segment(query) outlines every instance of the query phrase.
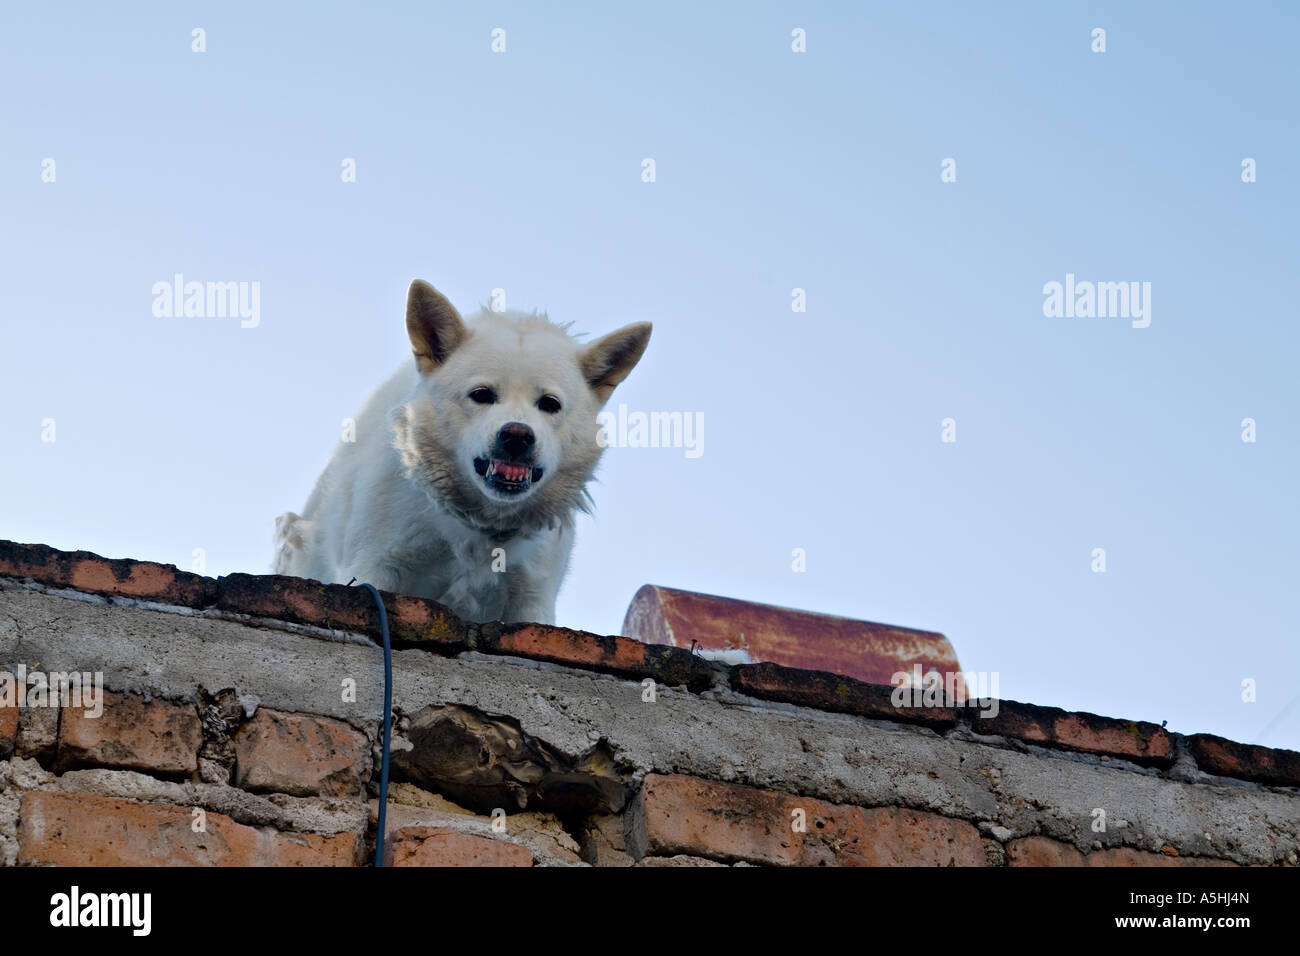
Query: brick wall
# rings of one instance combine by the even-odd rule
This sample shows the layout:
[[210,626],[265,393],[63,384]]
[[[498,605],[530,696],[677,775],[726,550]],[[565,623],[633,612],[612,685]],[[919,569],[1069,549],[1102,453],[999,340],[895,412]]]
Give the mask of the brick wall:
[[[1295,865],[1300,847],[1300,754],[1169,732],[1155,725],[1000,700],[995,717],[958,705],[896,707],[888,686],[770,663],[728,665],[678,648],[539,625],[470,625],[429,601],[385,594],[394,640],[394,745],[386,856],[392,865],[536,866],[893,865],[974,866]],[[0,674],[101,673],[106,691],[99,701],[29,699],[26,707],[0,705],[0,864],[367,865],[373,852],[383,673],[376,611],[368,592],[285,577],[236,575],[214,580],[157,565],[0,541]]]

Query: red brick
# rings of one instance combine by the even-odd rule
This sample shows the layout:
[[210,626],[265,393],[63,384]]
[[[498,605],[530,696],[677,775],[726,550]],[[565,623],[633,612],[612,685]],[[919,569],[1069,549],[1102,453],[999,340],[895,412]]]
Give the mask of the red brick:
[[783,666],[845,675],[867,683],[889,686],[895,673],[910,672],[918,663],[924,672],[954,673],[961,669],[951,644],[942,634],[649,585],[639,588],[628,609],[623,626],[623,634],[647,643],[689,648],[693,642],[706,651],[743,653],[750,662],[772,662]]
[[488,624],[481,627],[477,647],[484,652],[519,656],[638,678],[648,677],[667,685],[685,685],[694,690],[702,690],[712,684],[715,671],[712,665],[686,650],[645,644],[628,638],[599,635],[550,625],[534,624]]
[[180,806],[145,804],[107,797],[35,791],[24,794],[20,807],[18,860],[22,864],[78,866],[355,866],[362,848],[356,834],[344,833],[329,836],[305,833],[285,833],[242,825],[222,814],[208,811],[204,817],[204,832],[194,832],[194,808]]
[[[649,774],[633,810],[632,839],[637,855],[686,855],[778,865],[898,866],[986,866],[986,855],[977,830],[967,822],[897,807],[869,808],[833,804],[810,798],[679,775],[666,776]],[[795,810],[802,810],[805,833],[794,830]]]
[[622,867],[633,866],[636,862],[627,850],[623,815],[597,813],[587,816],[583,823],[580,835],[581,859],[593,866],[611,866]]
[[533,865],[533,855],[526,847],[477,835],[464,833],[442,827],[412,826],[393,831],[385,845],[386,862],[393,867],[527,867]]
[[1300,752],[1245,744],[1208,734],[1197,734],[1187,738],[1187,745],[1199,768],[1206,773],[1249,780],[1271,785],[1300,787]]
[[132,560],[110,560],[89,552],[62,552],[44,545],[0,541],[0,576],[29,578],[51,587],[71,588],[95,594],[128,596],[157,602],[200,608],[211,604],[216,582],[209,578],[179,570],[173,566]]
[[18,721],[19,711],[17,706],[6,706],[0,703],[0,759],[8,758],[12,753],[15,746],[18,728]]
[[1013,737],[1030,742],[1062,747],[1087,752],[1122,757],[1142,764],[1169,765],[1175,758],[1172,736],[1160,726],[1147,722],[1114,719],[1083,712],[1068,712],[1061,709],[1001,700],[996,716],[983,717],[980,711],[972,711],[971,728],[978,733]]
[[1173,867],[1181,866],[1220,867],[1235,866],[1232,862],[1216,859],[1178,856],[1175,849],[1172,854],[1163,851],[1174,849],[1167,846],[1160,854],[1123,847],[1098,850],[1085,854],[1072,845],[1042,836],[1032,836],[1011,841],[1006,846],[1007,865],[1018,867]]
[[236,762],[234,780],[236,786],[259,792],[278,792],[296,796],[355,796],[361,794],[371,761],[369,744],[365,736],[343,722],[329,718],[260,709],[251,720],[241,726],[235,735]]
[[924,724],[939,729],[954,726],[957,720],[952,706],[919,707],[895,707],[893,701],[895,687],[865,683],[852,678],[820,671],[801,670],[770,663],[751,664],[731,667],[730,684],[734,690],[751,696],[824,710],[890,720]]
[[[283,575],[231,574],[218,579],[215,603],[220,610],[304,624],[346,630],[379,640],[382,636],[378,609],[369,590],[359,586],[350,587]],[[380,591],[388,616],[391,642],[397,646],[419,646],[452,653],[468,646],[468,626],[446,607],[433,601]]]
[[142,695],[104,692],[103,712],[98,718],[79,707],[64,707],[60,720],[57,755],[60,768],[95,766],[122,768],[171,775],[187,775],[197,770],[197,754],[202,742],[201,725],[194,705],[175,703],[157,698],[147,702]]
[[[287,576],[235,574],[216,580],[153,562],[107,559],[89,552],[63,552],[47,546],[0,540],[0,576],[28,578],[51,587],[70,588],[96,594],[119,595],[195,608],[216,606],[222,610],[298,623],[346,629],[378,639],[381,635],[378,611],[368,590],[360,587],[346,587]],[[380,591],[389,617],[391,639],[396,645],[432,647],[450,652],[467,647],[470,628],[453,613],[437,602]]]

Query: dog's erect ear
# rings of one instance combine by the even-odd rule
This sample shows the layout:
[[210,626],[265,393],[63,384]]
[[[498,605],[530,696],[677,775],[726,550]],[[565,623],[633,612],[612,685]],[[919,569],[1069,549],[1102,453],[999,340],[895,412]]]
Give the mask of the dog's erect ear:
[[580,354],[579,361],[582,373],[602,404],[607,400],[616,386],[624,380],[641,358],[648,344],[652,329],[651,323],[643,322],[630,325],[608,334],[587,346]]
[[427,374],[444,362],[448,355],[467,338],[468,332],[459,314],[452,304],[428,282],[417,279],[409,286],[406,314],[406,326],[416,361],[421,374]]

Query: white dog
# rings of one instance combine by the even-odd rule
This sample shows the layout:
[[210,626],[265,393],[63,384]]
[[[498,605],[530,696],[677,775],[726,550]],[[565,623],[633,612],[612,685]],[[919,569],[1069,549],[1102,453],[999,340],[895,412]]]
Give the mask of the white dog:
[[556,598],[572,549],[574,513],[587,507],[586,485],[599,458],[597,412],[642,356],[652,331],[649,323],[632,324],[585,346],[542,316],[482,311],[467,325],[446,298],[427,283],[416,279],[408,293],[406,324],[414,356],[369,398],[356,420],[356,441],[341,443],[314,487],[301,516],[288,512],[276,521],[276,572],[338,583],[369,582],[382,589],[438,600],[468,620],[554,623]]

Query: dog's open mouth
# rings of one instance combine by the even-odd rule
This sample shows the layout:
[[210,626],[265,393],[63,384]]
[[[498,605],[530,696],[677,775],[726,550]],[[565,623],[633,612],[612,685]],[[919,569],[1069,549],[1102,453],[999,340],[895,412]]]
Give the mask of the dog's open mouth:
[[508,494],[516,494],[527,490],[542,477],[544,468],[492,458],[475,458],[473,463],[476,473],[483,477],[488,486]]

